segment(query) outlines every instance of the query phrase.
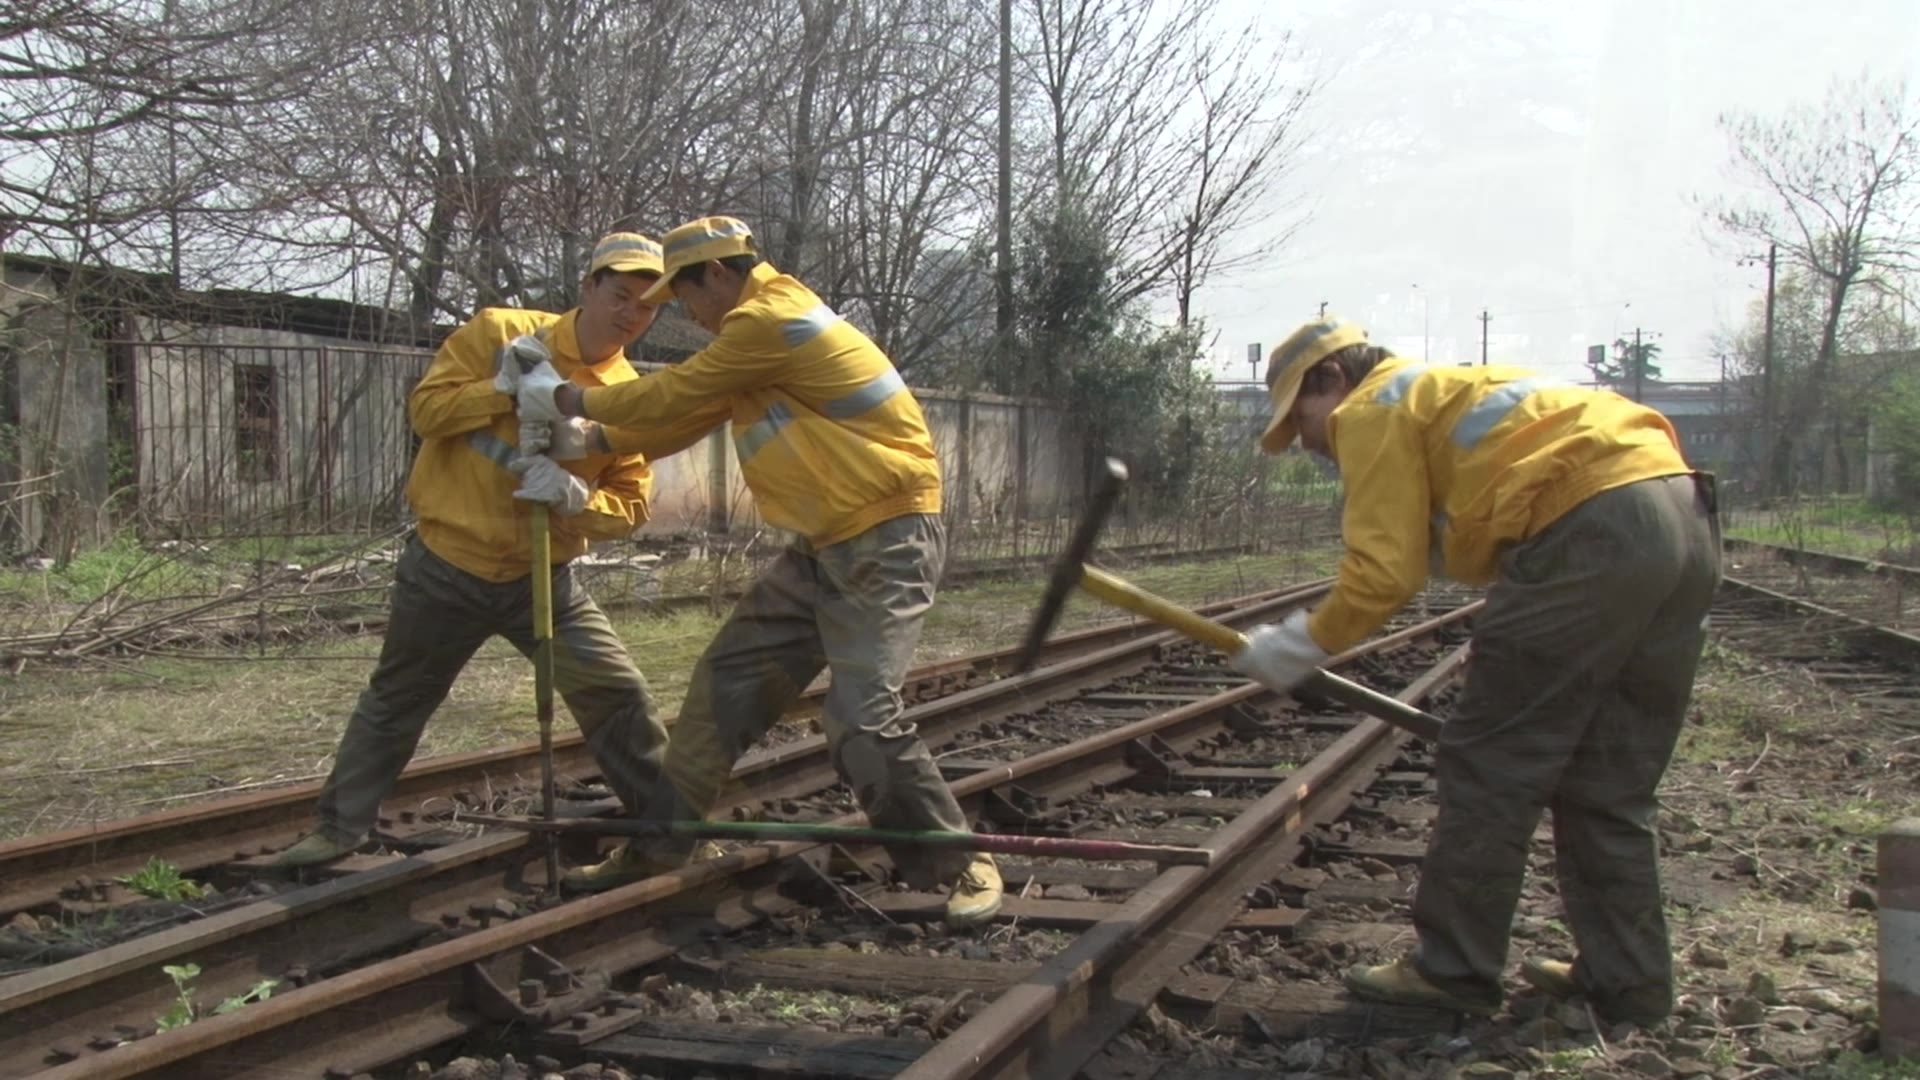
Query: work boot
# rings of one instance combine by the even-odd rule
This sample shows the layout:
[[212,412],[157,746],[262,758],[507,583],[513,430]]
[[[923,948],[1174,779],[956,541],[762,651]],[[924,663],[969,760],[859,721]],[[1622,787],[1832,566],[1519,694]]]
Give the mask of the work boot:
[[280,852],[270,865],[283,868],[296,868],[316,865],[334,861],[354,852],[365,840],[364,836],[344,841],[331,838],[319,831],[307,836],[294,845]]
[[1527,957],[1521,962],[1520,973],[1523,979],[1534,988],[1553,997],[1563,999],[1578,995],[1581,991],[1574,978],[1572,964],[1565,961]]
[[602,862],[570,870],[563,875],[562,884],[568,890],[579,892],[599,892],[670,872],[690,863],[718,858],[725,853],[717,844],[707,841],[699,844],[689,858],[683,862],[659,858],[636,850],[628,843],[622,843],[615,847]]
[[995,863],[990,855],[982,853],[975,856],[953,885],[946,907],[946,922],[950,927],[961,928],[977,925],[992,919],[1002,906],[1004,891],[1003,881]]
[[1478,1015],[1491,1015],[1498,1010],[1498,1002],[1474,1001],[1434,986],[1415,967],[1410,957],[1404,957],[1391,963],[1369,967],[1357,967],[1348,971],[1344,984],[1354,996],[1389,1004],[1423,1006],[1446,1009]]

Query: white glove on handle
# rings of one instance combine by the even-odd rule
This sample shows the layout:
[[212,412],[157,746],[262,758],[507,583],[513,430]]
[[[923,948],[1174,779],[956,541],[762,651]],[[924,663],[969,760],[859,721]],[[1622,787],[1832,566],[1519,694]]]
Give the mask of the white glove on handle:
[[544,343],[536,335],[523,335],[506,344],[499,352],[497,369],[493,384],[495,390],[503,395],[515,396],[523,370],[550,361],[550,355]]
[[522,422],[534,421],[553,422],[565,419],[555,404],[554,392],[566,382],[549,363],[542,362],[519,377],[517,395],[517,408]]
[[1330,657],[1314,642],[1307,629],[1308,617],[1306,611],[1296,611],[1279,624],[1265,624],[1255,627],[1248,635],[1248,646],[1230,660],[1234,669],[1256,680],[1280,695],[1289,693]]
[[513,498],[547,503],[554,511],[565,516],[577,515],[585,509],[591,491],[586,483],[545,456],[521,454],[508,467],[522,478],[520,487],[512,493]]

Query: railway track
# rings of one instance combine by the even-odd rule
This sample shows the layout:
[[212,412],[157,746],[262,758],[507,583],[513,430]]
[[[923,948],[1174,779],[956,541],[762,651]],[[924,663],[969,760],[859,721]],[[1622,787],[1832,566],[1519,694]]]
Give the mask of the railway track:
[[1728,572],[1747,583],[1895,629],[1920,629],[1920,568],[1831,553],[1799,549],[1728,537],[1724,542]]
[[[1134,626],[1073,634],[1030,677],[993,678],[1004,652],[918,674],[916,712],[978,829],[1208,846],[1216,855],[1207,868],[1002,859],[1010,898],[993,927],[952,933],[938,923],[943,897],[889,882],[884,852],[807,843],[762,843],[609,893],[561,902],[543,896],[538,855],[523,836],[461,826],[458,815],[511,802],[528,762],[492,774],[499,795],[422,798],[391,854],[203,918],[0,981],[0,1076],[428,1076],[455,1054],[534,1061],[546,1073],[610,1062],[635,1075],[820,1076],[938,1078],[1023,1076],[1235,1080],[1317,1068],[1333,1039],[1356,1038],[1347,1069],[1401,1043],[1455,1033],[1457,1018],[1434,1010],[1361,1006],[1337,988],[1342,968],[1395,955],[1411,939],[1403,911],[1434,805],[1425,746],[1324,702],[1273,699],[1198,648]],[[1836,689],[1911,716],[1920,639],[1732,576],[1713,615],[1718,637],[1760,658],[1803,665]],[[1354,677],[1434,709],[1463,663],[1473,602],[1437,591],[1386,636],[1337,660]],[[737,817],[857,821],[847,792],[815,767],[803,736],[745,759],[727,802]],[[272,979],[273,997],[165,1032],[152,1029],[178,996],[160,965],[191,962],[203,1007]],[[1214,613],[1241,625],[1314,598],[1325,582],[1233,604]],[[605,813],[609,801],[588,785],[572,789],[571,814]],[[143,855],[137,834],[128,835],[120,857]]]
[[[800,843],[749,845],[718,859],[595,897],[559,902],[540,890],[538,858],[525,836],[460,826],[462,808],[495,809],[499,799],[419,808],[411,819],[410,854],[345,866],[341,874],[0,981],[0,1076],[357,1075],[502,1026],[550,1053],[612,1057],[615,1035],[655,1057],[648,1006],[690,992],[655,968],[672,958],[717,978],[735,974],[697,957],[714,935],[780,934],[829,912],[885,929],[889,944],[935,941],[976,951],[1002,931],[1038,968],[1018,984],[1031,996],[1044,974],[1061,1002],[1076,1003],[1077,1032],[1124,1028],[1160,989],[1147,985],[1178,968],[1234,917],[1244,894],[1314,842],[1309,838],[1403,751],[1396,731],[1306,703],[1278,702],[1193,646],[1135,629],[1130,641],[1088,631],[1057,643],[1060,651],[1031,676],[987,681],[913,707],[971,815],[985,829],[1189,838],[1217,851],[1209,868],[1076,867],[1008,862],[1011,898],[1000,927],[983,935],[914,934],[939,908],[940,897],[888,890],[883,853]],[[740,812],[796,820],[849,820],[851,802],[804,737],[744,759],[727,801]],[[1439,611],[1340,659],[1351,671],[1420,699],[1440,688],[1461,660],[1457,649],[1473,607],[1451,599]],[[1011,1075],[1043,1041],[1049,1061],[1066,1062],[1045,1018],[1028,1004],[984,1007],[980,1018],[1014,1007],[1024,1030],[996,1037],[995,1068],[949,1073],[933,1053],[915,1067],[925,1075]],[[179,999],[161,965],[196,964],[191,994],[210,1004],[270,980],[271,998],[163,1032],[152,1021]],[[1317,583],[1238,604],[1218,615],[1241,626],[1313,599],[1326,585]],[[821,1075],[861,1075],[844,1054],[829,1038],[807,1052],[835,1063]],[[149,826],[116,833],[129,860],[167,832]],[[603,813],[610,804],[585,788],[570,813]],[[932,1043],[882,1034],[896,1056]],[[669,1040],[697,1060],[700,1040],[684,1031]],[[1086,892],[1088,901],[1034,897],[1053,888]],[[1200,829],[1168,807],[1205,808]],[[1072,939],[1033,938],[1065,926],[1084,931]],[[737,1053],[746,1043],[721,1039],[711,1053]],[[975,658],[974,678],[1005,657]],[[1109,993],[1121,983],[1140,989],[1130,997]],[[1004,980],[1007,965],[979,959]],[[935,1028],[965,1015],[957,1006]]]
[[[309,824],[320,783],[308,782],[0,844],[0,919],[28,910],[50,915],[63,899],[96,905],[133,902],[137,898],[115,882],[156,857],[190,874],[268,854],[291,844]],[[1017,651],[1011,646],[914,670],[903,695],[910,705],[929,705],[917,714],[924,731],[937,742],[950,725],[992,719],[976,707],[981,699],[1018,702],[1034,695],[1068,692],[1089,680],[1101,680],[1140,662],[1174,638],[1141,620],[1126,620],[1058,636],[1048,641],[1045,667],[1012,681],[999,679]],[[453,802],[478,808],[498,801],[488,793],[516,791],[539,774],[538,743],[417,761],[406,770],[384,806],[376,837],[403,851],[434,843],[436,828],[422,816]],[[748,755],[738,773],[748,784],[797,755],[810,756],[816,766],[788,783],[828,785],[833,781],[821,738],[796,725],[781,726],[791,741]],[[1222,601],[1200,609],[1216,616],[1257,621],[1324,594],[1330,578]],[[555,771],[564,777],[593,771],[594,765],[577,730],[555,733]],[[821,680],[808,689],[792,718],[799,721],[816,712],[827,685]],[[781,793],[776,787],[749,789],[768,797]],[[995,691],[965,694],[996,683]]]

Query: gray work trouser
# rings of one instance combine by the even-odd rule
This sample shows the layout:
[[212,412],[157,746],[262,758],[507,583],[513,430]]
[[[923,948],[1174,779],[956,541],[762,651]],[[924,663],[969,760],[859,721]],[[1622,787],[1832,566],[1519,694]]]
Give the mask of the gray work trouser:
[[[389,620],[379,661],[350,719],[318,803],[319,831],[341,841],[363,836],[374,826],[379,806],[411,758],[429,718],[446,697],[456,677],[485,640],[498,633],[529,657],[533,650],[531,577],[498,584],[469,574],[436,556],[415,536],[410,536],[396,567]],[[647,686],[606,618],[584,588],[575,585],[568,566],[553,567],[554,687],[571,711],[607,784],[630,810],[640,807],[658,779],[667,733],[653,712]],[[526,705],[530,729],[534,722],[531,694]]]
[[[803,544],[785,550],[746,592],[695,666],[664,765],[665,779],[641,816],[653,820],[699,820],[711,810],[739,757],[765,735],[824,668],[832,672],[821,721],[833,762],[875,827],[917,830],[966,830],[967,821],[913,724],[904,720],[901,691],[945,558],[945,526],[937,515],[914,514],[890,520],[852,538],[815,551]],[[944,852],[923,858],[896,849],[895,866],[913,883],[950,882],[968,865],[967,852]],[[655,846],[666,857],[685,858],[694,845],[689,841]]]
[[1496,1002],[1533,832],[1543,808],[1551,806],[1559,891],[1578,950],[1574,977],[1599,1010],[1614,1020],[1666,1016],[1672,1005],[1672,964],[1657,863],[1655,793],[1682,728],[1720,574],[1718,526],[1708,480],[1682,475],[1638,482],[1599,494],[1501,557],[1500,575],[1475,623],[1470,664],[1461,700],[1437,741],[1438,807],[1413,906],[1418,968],[1431,982],[1465,997]]

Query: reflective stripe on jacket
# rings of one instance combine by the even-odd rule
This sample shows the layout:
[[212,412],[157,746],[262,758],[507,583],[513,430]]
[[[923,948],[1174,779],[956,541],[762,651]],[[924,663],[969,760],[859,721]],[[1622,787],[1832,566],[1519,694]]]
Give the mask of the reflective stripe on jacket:
[[1588,389],[1510,366],[1430,367],[1392,356],[1372,370],[1329,417],[1328,437],[1346,490],[1342,528],[1345,550],[1334,589],[1310,616],[1309,631],[1321,647],[1337,654],[1369,636],[1424,586],[1431,567],[1458,581],[1479,585],[1493,580],[1502,547],[1530,538],[1591,496],[1627,483],[1689,471],[1667,418],[1612,391]]
[[[520,478],[505,467],[519,441],[514,399],[493,389],[499,351],[517,336],[542,331],[556,371],[582,386],[614,385],[636,379],[636,372],[621,354],[592,367],[581,364],[574,329],[575,311],[564,315],[515,309],[485,308],[444,341],[408,401],[412,429],[422,440],[406,489],[422,542],[439,557],[485,580],[500,582],[525,577],[531,570],[531,503],[511,498]],[[646,458],[635,452],[596,454],[560,465],[594,487],[585,511],[575,516],[549,515],[551,562],[560,565],[587,552],[590,541],[622,539],[646,521],[653,477]],[[609,431],[609,442],[618,449],[629,450],[629,434]]]
[[725,316],[715,341],[686,361],[620,386],[586,391],[585,411],[592,419],[644,432],[692,416],[712,415],[721,402],[731,408],[733,438],[743,477],[767,523],[794,531],[821,547],[845,540],[885,521],[911,513],[938,513],[941,508],[941,473],[923,411],[886,355],[865,335],[794,278],[763,264],[753,268],[738,305]]

